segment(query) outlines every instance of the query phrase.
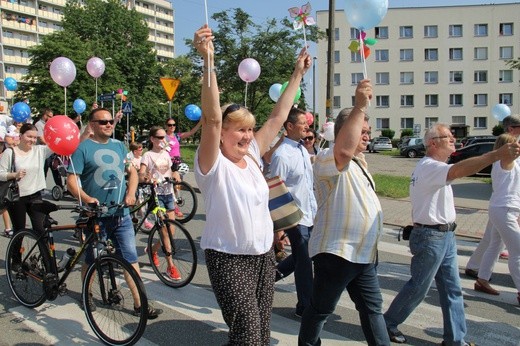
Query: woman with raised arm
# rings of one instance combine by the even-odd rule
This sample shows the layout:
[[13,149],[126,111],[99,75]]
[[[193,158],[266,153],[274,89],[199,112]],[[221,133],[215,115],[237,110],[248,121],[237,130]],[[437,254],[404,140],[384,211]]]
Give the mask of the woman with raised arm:
[[203,193],[206,209],[206,222],[200,246],[205,250],[206,263],[211,284],[225,321],[229,328],[229,345],[270,345],[270,320],[274,289],[275,263],[273,248],[273,226],[268,207],[268,187],[258,164],[286,119],[303,76],[310,67],[312,61],[305,48],[300,53],[286,89],[279,99],[268,119],[258,131],[254,132],[255,118],[247,109],[236,104],[225,105],[221,109],[217,79],[217,72],[214,68],[214,51],[212,30],[206,25],[196,31],[193,43],[204,61],[201,99],[202,105],[202,130],[201,141],[195,157],[195,172],[197,183]]

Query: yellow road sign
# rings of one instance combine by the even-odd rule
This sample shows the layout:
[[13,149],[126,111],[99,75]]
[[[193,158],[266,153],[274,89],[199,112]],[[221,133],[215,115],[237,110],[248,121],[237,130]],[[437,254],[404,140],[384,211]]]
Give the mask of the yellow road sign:
[[180,80],[172,78],[161,77],[160,80],[162,86],[166,94],[169,101],[171,101],[180,83]]

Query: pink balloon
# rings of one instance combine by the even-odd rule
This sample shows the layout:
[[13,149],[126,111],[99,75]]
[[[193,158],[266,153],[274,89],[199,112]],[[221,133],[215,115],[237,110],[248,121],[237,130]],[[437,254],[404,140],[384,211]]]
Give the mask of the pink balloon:
[[93,57],[88,60],[86,67],[88,72],[92,77],[97,78],[98,78],[104,73],[105,69],[105,65],[102,59],[101,59],[97,57]]
[[306,119],[307,123],[309,126],[313,123],[314,119],[314,117],[312,113],[308,112],[306,114]]
[[243,81],[248,83],[253,82],[259,77],[261,70],[259,63],[254,59],[250,58],[246,58],[240,63],[238,69],[238,73],[240,77]]
[[78,126],[69,117],[62,115],[56,115],[46,121],[44,128],[44,138],[47,144],[52,151],[59,155],[69,156],[75,151],[79,144],[80,140],[80,132]]
[[73,62],[69,59],[65,57],[58,57],[51,62],[50,69],[50,73],[53,80],[59,85],[63,87],[66,87],[71,84],[74,80],[76,76],[76,68]]
[[117,94],[123,94],[123,89],[118,89],[117,92]]

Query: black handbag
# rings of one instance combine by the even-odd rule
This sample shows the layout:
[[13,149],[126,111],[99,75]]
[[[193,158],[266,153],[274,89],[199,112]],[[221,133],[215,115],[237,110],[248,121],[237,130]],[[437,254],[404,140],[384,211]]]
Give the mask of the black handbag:
[[[17,202],[20,198],[19,189],[18,183],[16,179],[9,180],[0,182],[0,210],[5,209],[9,203]],[[11,167],[9,172],[15,172],[15,154],[13,148],[12,151]]]

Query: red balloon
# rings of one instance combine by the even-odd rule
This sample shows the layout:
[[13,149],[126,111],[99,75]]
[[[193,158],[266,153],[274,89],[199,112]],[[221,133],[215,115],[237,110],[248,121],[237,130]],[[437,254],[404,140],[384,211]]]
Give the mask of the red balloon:
[[44,129],[44,138],[47,144],[52,151],[59,155],[69,156],[75,151],[79,144],[80,140],[80,132],[78,126],[69,117],[62,115],[55,115],[46,122]]
[[309,127],[313,122],[314,120],[314,117],[312,113],[308,112],[306,114],[306,120]]

